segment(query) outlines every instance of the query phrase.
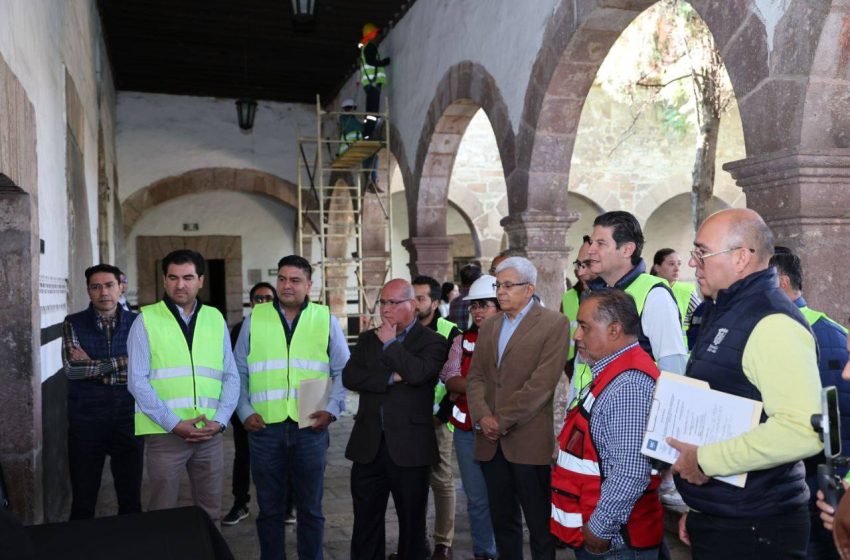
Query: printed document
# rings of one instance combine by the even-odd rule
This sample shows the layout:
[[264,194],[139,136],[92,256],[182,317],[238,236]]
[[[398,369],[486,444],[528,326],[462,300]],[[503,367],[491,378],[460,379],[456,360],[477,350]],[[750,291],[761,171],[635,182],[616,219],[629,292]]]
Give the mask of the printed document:
[[[678,440],[700,446],[727,440],[746,433],[758,425],[762,409],[761,402],[710,389],[706,382],[667,372],[661,372],[656,387],[641,451],[645,455],[672,464],[677,460],[679,452],[666,443],[665,438],[672,437]],[[714,478],[739,487],[744,487],[747,474],[741,474]]]
[[315,424],[315,420],[308,417],[318,411],[327,410],[329,396],[332,385],[331,378],[318,379],[303,380],[300,385],[298,393],[298,406],[299,428],[311,427]]

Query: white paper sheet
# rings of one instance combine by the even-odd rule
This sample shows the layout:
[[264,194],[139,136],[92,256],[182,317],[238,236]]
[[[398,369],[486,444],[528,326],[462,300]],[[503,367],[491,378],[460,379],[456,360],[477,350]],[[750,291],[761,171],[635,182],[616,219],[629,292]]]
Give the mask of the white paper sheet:
[[[672,437],[678,440],[700,446],[727,440],[748,432],[758,425],[762,409],[761,402],[710,389],[708,383],[663,371],[657,383],[641,451],[645,455],[673,464],[680,453],[665,442],[665,437]],[[746,484],[746,472],[741,474],[714,478],[741,488]]]
[[305,380],[301,382],[298,394],[298,404],[299,428],[312,427],[316,420],[308,417],[316,411],[327,410],[328,399],[332,385],[330,378],[329,378]]

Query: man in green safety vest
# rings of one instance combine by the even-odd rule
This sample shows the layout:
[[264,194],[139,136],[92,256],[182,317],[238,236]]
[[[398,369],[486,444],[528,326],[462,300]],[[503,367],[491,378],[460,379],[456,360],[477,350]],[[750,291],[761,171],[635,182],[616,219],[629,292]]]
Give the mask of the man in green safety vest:
[[588,256],[591,240],[590,235],[585,235],[574,263],[574,273],[577,280],[576,284],[565,292],[562,298],[561,311],[570,321],[570,346],[566,371],[570,377],[570,386],[567,399],[568,408],[572,408],[578,401],[577,397],[581,389],[589,384],[592,379],[590,367],[575,353],[575,342],[572,337],[576,330],[578,325],[577,321],[578,309],[581,301],[590,290],[587,283],[597,278],[591,271]]
[[[235,358],[241,381],[238,414],[249,435],[252,473],[257,492],[259,514],[256,521],[262,560],[277,560],[285,556],[284,518],[290,476],[295,490],[298,557],[302,559],[322,559],[324,518],[322,510],[323,482],[329,438],[327,428],[345,408],[345,394],[340,375],[349,357],[349,350],[339,322],[332,317],[328,307],[310,302],[308,296],[312,286],[312,267],[305,258],[291,254],[278,262],[277,289],[279,301],[257,305],[244,323],[235,347]],[[299,408],[299,392],[308,381],[313,386],[315,380],[323,381],[329,390],[327,402],[321,409],[310,412]]]
[[337,152],[337,156],[346,152],[351,144],[363,139],[363,123],[357,116],[351,113],[356,109],[356,104],[352,98],[346,98],[341,105],[342,112],[339,116],[339,142]]
[[196,296],[204,283],[205,260],[198,252],[182,249],[168,254],[162,261],[165,295],[160,302],[143,307],[128,336],[128,388],[136,399],[135,434],[144,436],[147,453],[147,474],[150,491],[149,510],[176,508],[182,473],[187,470],[192,487],[195,504],[205,510],[217,527],[220,523],[223,482],[223,439],[221,435],[238,401],[239,382],[224,318],[217,309],[203,304]]
[[[448,421],[453,404],[443,382],[438,382],[435,391],[434,405],[435,429],[440,457],[440,463],[431,469],[430,486],[434,496],[435,511],[433,559],[438,560],[451,557],[451,550],[454,533],[455,507],[455,490],[451,464],[452,452],[452,428]],[[462,334],[457,325],[441,317],[439,310],[441,287],[440,283],[432,277],[421,275],[412,280],[418,319],[420,324],[435,331],[445,338],[448,349],[455,337]]]

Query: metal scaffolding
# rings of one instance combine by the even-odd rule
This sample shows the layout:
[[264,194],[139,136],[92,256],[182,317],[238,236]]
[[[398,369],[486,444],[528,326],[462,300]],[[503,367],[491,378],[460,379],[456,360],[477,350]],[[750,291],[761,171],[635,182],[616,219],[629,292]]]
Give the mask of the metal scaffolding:
[[[303,136],[299,130],[297,164],[298,192],[298,253],[311,262],[314,270],[311,300],[331,306],[331,312],[339,318],[349,339],[354,339],[362,331],[376,326],[378,294],[382,285],[392,277],[391,249],[392,235],[391,176],[389,152],[389,103],[384,99],[385,111],[380,113],[325,111],[317,94],[316,101],[316,136]],[[378,120],[373,139],[346,142],[340,132],[340,118],[342,116]]]

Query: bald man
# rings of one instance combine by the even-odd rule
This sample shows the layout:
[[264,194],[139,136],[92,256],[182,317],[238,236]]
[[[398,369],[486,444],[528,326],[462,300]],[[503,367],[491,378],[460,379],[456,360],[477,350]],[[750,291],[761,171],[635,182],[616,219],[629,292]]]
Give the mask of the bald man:
[[[758,427],[738,437],[699,447],[673,440],[669,442],[682,452],[673,467],[679,492],[691,510],[685,522],[694,560],[746,558],[805,558],[810,522],[807,506],[809,495],[802,459],[819,452],[822,446],[810,423],[811,415],[820,412],[820,384],[815,340],[804,317],[778,286],[775,270],[768,264],[774,250],[773,233],[756,212],[746,209],[729,209],[711,215],[698,230],[689,264],[696,269],[696,277],[708,307],[685,375],[708,382],[713,389],[761,401],[765,407]],[[744,489],[715,480],[711,477],[749,473]]]
[[344,387],[359,393],[359,407],[345,456],[352,461],[351,480],[354,520],[350,557],[354,560],[381,560],[385,558],[385,514],[389,495],[392,494],[399,521],[398,557],[402,559],[423,559],[426,554],[426,516],[430,469],[438,460],[438,449],[432,418],[432,404],[437,377],[447,357],[448,350],[444,337],[418,322],[413,288],[407,281],[395,278],[382,287],[379,303],[382,323],[379,327],[361,334],[342,373]]

